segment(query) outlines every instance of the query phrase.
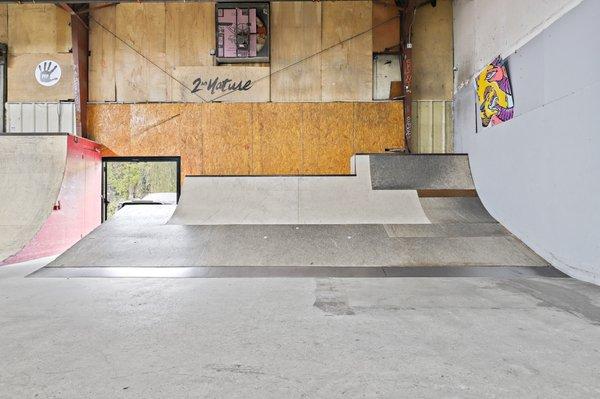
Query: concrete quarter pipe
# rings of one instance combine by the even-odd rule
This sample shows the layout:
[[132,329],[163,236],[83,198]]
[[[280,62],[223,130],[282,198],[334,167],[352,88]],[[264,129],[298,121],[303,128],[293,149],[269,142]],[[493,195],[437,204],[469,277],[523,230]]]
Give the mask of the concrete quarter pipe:
[[61,253],[99,225],[100,221],[101,158],[99,145],[91,141],[66,134],[0,134],[0,193],[2,200],[0,211],[0,264],[14,263]]

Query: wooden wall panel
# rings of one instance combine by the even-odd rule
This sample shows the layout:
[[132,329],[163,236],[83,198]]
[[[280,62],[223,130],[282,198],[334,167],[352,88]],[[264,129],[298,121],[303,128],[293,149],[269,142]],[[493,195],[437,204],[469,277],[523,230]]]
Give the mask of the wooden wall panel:
[[[173,75],[179,82],[172,80],[172,97],[173,101],[195,102],[202,102],[214,100],[221,102],[265,102],[270,100],[269,79],[269,67],[251,67],[243,65],[236,66],[203,66],[177,67],[173,69]],[[221,83],[227,79],[232,83],[236,83],[241,81],[245,83],[249,80],[252,82],[249,90],[239,91],[235,91],[209,90],[205,83],[216,79]],[[199,77],[204,84],[197,88],[195,82]],[[191,92],[196,88],[200,89],[194,93]]]
[[[89,101],[96,102],[105,102],[116,101],[115,56],[115,52],[116,40],[114,36],[101,27],[98,22],[112,32],[115,32],[116,26],[116,6],[102,8],[96,9],[91,12],[91,19],[89,23],[90,30],[89,46],[90,46],[89,69]],[[95,19],[98,23],[94,22]]]
[[356,153],[367,152],[380,152],[386,149],[399,148],[404,148],[403,117],[403,105],[399,102],[373,102],[371,103],[358,103],[354,104],[355,137],[355,145],[354,149]]
[[253,139],[252,146],[253,174],[299,174],[301,170],[301,129],[303,117],[302,104],[296,103],[287,104],[281,103],[253,104]]
[[0,4],[0,42],[3,43],[8,43],[8,5],[6,4]]
[[293,1],[295,2],[273,2],[271,14],[271,64],[273,74],[271,80],[271,95],[272,101],[281,102],[306,101],[321,101],[321,56],[317,55],[290,68],[282,69],[303,59],[317,53],[321,50],[321,3],[313,2]]
[[453,13],[451,0],[439,0],[435,8],[428,5],[420,8],[415,16],[412,39],[414,48],[413,53],[413,100],[451,100],[453,92]]
[[105,153],[122,156],[149,155],[181,155],[183,174],[350,174],[350,156],[358,152],[381,152],[388,148],[403,147],[402,106],[401,102],[365,103],[271,103],[237,104],[216,103],[162,104],[94,104],[89,107],[88,130],[92,138],[105,146]]
[[[183,111],[183,104],[166,104],[158,108],[152,104],[140,104],[131,108],[130,118],[133,128],[129,131],[131,149],[135,148],[138,156],[152,155],[160,152],[166,156],[179,154],[182,147],[181,138],[183,132],[179,123],[179,119]],[[192,135],[196,133],[194,130],[190,129],[188,134]]]
[[[74,99],[73,82],[73,62],[71,53],[54,53],[52,54],[30,54],[10,55],[8,62],[8,101],[20,102],[25,101],[49,101],[70,100]],[[36,79],[34,73],[35,69],[39,63],[46,60],[52,60],[58,63],[61,68],[61,79],[53,86],[46,87],[39,84]]]
[[105,148],[105,155],[132,155],[139,150],[131,148],[131,131],[136,128],[135,123],[138,122],[131,119],[131,108],[137,106],[129,104],[104,104],[100,105],[88,105],[88,117],[87,124],[88,138],[102,144]]
[[350,158],[354,152],[354,125],[353,104],[341,103],[329,103],[325,104],[303,104],[302,138],[302,168],[301,173],[310,175],[319,174],[344,174],[349,172]]
[[68,52],[71,48],[70,16],[67,12],[52,4],[39,5],[33,4],[10,4],[8,7],[8,34],[10,42],[10,54],[39,53],[55,53]]
[[[166,64],[168,72],[178,66],[213,66],[213,56],[209,53],[215,46],[215,27],[214,23],[215,13],[213,3],[167,3],[166,8]],[[167,87],[167,99],[171,99],[171,90],[178,83],[169,78],[169,83]]]
[[373,3],[372,16],[373,14],[373,26],[378,26],[372,30],[373,52],[383,52],[387,49],[395,47],[395,51],[400,42],[400,18],[393,18],[399,14],[395,0],[380,0]]
[[[116,34],[131,46],[163,69],[166,69],[165,54],[166,39],[165,20],[165,4],[145,4],[117,4],[116,9]],[[167,86],[169,79],[165,73],[120,41],[117,41],[115,70],[118,101],[130,102],[165,101],[167,97]]]
[[[271,63],[266,65],[274,74],[270,79],[269,100],[276,102],[372,101],[372,59],[373,39],[370,30],[373,20],[372,1],[332,2],[294,2],[273,2],[271,20]],[[144,102],[158,102],[197,101],[198,97],[182,95],[182,86],[167,74],[184,74],[184,68],[211,67],[214,62],[209,50],[215,47],[214,26],[214,3],[182,4],[121,3],[114,7],[114,29],[117,35],[165,71],[160,70],[119,40],[114,41],[114,58],[110,59],[112,41],[92,29],[91,38],[92,55],[91,60],[91,101]],[[318,55],[312,56],[325,48],[347,39],[351,39]],[[219,68],[247,68],[247,65],[219,66]],[[222,102],[237,101],[235,96],[225,96]],[[283,69],[300,60],[298,65]],[[265,101],[251,98],[243,101]],[[116,99],[111,89],[116,86]],[[366,31],[358,37],[352,36]]]
[[204,166],[205,150],[203,144],[204,134],[210,131],[208,112],[210,107],[191,103],[181,105],[181,114],[176,120],[176,127],[179,133],[179,140],[181,147],[179,153],[182,160],[181,169],[182,167],[182,175],[199,174],[204,174]]
[[322,101],[372,101],[372,34],[370,30],[372,22],[372,1],[355,1],[347,2],[339,1],[337,2],[323,2],[322,7],[322,47],[325,49],[365,31],[363,34],[323,52],[321,56],[322,64]]
[[207,110],[208,118],[207,129],[203,137],[204,174],[238,174],[243,175],[252,173],[252,104],[212,104],[197,104]]

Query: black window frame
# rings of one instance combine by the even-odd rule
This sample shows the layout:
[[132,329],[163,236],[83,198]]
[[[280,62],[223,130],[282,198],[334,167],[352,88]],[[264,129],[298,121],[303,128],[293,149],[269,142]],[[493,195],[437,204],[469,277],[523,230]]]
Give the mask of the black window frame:
[[101,217],[101,221],[104,222],[107,220],[107,210],[108,206],[107,193],[107,164],[111,162],[175,162],[176,166],[176,191],[177,189],[176,200],[178,204],[181,193],[181,156],[109,156],[107,157],[102,157],[102,170]]

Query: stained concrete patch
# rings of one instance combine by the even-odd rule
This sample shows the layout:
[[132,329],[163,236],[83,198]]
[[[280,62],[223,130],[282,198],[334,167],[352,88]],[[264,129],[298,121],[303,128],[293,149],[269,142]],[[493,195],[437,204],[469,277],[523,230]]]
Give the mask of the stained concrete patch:
[[219,372],[224,372],[237,374],[256,375],[264,375],[265,373],[260,369],[252,366],[240,364],[232,364],[228,365],[222,364],[211,364],[206,366],[206,368]]
[[329,315],[354,315],[355,313],[353,309],[348,304],[347,297],[333,279],[316,279],[315,298],[314,306],[318,308]]
[[496,283],[496,287],[512,292],[522,294],[526,294],[531,296],[539,301],[538,306],[543,307],[551,308],[571,314],[581,319],[585,319],[596,325],[600,325],[600,307],[592,302],[591,298],[577,290],[561,285],[555,284],[549,280],[527,279],[520,279],[518,280],[506,280]]

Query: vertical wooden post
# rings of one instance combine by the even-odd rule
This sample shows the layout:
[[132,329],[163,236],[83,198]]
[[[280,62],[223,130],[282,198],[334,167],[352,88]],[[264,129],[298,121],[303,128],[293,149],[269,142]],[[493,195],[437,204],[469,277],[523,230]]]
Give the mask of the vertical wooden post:
[[408,0],[405,7],[401,9],[400,32],[402,71],[402,77],[404,93],[403,103],[404,105],[404,126],[406,147],[408,152],[411,153],[412,131],[412,83],[413,75],[412,52],[412,46],[411,33],[414,16],[417,5],[417,0]]
[[87,7],[87,3],[74,8],[67,5],[71,13],[71,27],[72,49],[74,68],[74,87],[75,99],[76,121],[76,134],[83,137],[87,137],[87,113],[88,91],[88,60],[89,50],[88,13],[80,15],[75,12],[83,7]]

